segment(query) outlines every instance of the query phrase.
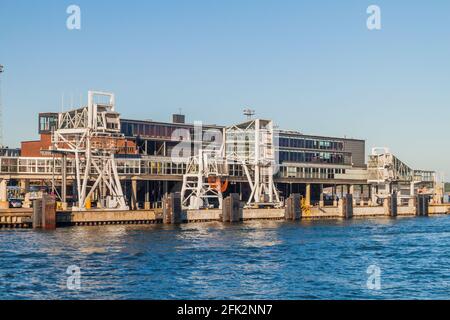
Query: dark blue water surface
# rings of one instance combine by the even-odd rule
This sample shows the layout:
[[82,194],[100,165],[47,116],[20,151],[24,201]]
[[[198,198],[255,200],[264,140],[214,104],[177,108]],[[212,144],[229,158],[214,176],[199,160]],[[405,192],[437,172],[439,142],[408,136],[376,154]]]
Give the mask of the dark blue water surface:
[[[178,226],[157,225],[82,227],[63,228],[52,232],[25,230],[0,230],[0,299],[302,299],[406,299],[410,298],[429,299],[448,299],[450,295],[450,215],[430,218],[411,218],[335,221],[304,221],[296,223],[272,221],[257,221],[231,225],[219,223],[189,224]],[[81,268],[81,289],[74,291],[67,288],[67,267],[75,264]],[[378,291],[367,288],[367,267],[375,265],[381,269],[381,287]]]

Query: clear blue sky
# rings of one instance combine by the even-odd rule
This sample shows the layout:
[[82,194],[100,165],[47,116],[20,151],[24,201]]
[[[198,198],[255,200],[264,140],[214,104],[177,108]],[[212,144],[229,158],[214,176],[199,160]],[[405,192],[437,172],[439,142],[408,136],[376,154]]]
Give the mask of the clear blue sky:
[[[343,136],[366,139],[368,151],[371,146],[387,146],[412,167],[442,171],[450,178],[450,0],[421,1],[366,1],[362,0],[322,1],[267,1],[263,0],[209,1],[44,1],[0,0],[0,62],[7,69],[2,78],[4,139],[9,146],[18,146],[21,140],[37,139],[37,112],[61,110],[61,94],[65,92],[67,108],[73,95],[75,103],[90,89],[116,92],[119,112],[126,118],[169,120],[170,114],[182,108],[189,121],[200,120],[210,123],[230,124],[241,120],[243,107],[255,108],[260,117],[274,119],[281,128],[298,130],[312,134]],[[382,31],[370,31],[366,28],[367,8],[371,3],[381,6]],[[81,30],[69,31],[66,27],[66,9],[71,3],[81,6]]]

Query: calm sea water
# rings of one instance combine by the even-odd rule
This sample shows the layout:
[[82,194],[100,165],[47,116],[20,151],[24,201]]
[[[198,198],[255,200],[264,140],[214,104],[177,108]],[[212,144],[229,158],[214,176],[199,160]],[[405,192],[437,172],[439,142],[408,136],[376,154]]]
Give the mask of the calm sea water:
[[[259,221],[230,225],[216,223],[169,226],[165,225],[81,227],[65,228],[52,232],[25,230],[0,230],[0,299],[301,299],[450,299],[450,216],[426,218],[409,218],[339,221],[285,222]],[[73,264],[81,268],[81,289],[77,291],[68,290],[66,269]],[[373,264],[381,269],[380,290],[369,290],[367,268]]]

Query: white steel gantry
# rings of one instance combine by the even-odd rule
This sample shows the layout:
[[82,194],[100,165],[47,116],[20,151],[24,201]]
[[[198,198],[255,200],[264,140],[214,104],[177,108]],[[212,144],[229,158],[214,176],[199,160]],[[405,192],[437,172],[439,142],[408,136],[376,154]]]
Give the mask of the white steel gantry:
[[208,208],[214,205],[214,201],[217,201],[218,207],[222,209],[222,203],[223,199],[222,192],[222,187],[223,179],[226,175],[226,166],[223,165],[222,151],[203,150],[201,147],[198,151],[198,155],[191,157],[187,166],[186,172],[183,176],[183,181],[181,193],[181,199],[182,207],[186,209],[193,209]]
[[246,204],[247,207],[260,206],[267,206],[278,207],[283,206],[274,182],[274,176],[277,167],[274,129],[272,121],[256,119],[228,127],[224,129],[221,147],[216,150],[206,150],[201,146],[198,154],[190,159],[186,172],[183,176],[183,184],[181,194],[183,208],[196,209],[211,207],[211,199],[217,199],[220,209],[222,204],[222,192],[224,188],[223,178],[227,175],[229,165],[234,164],[241,165],[247,179],[251,192]]
[[99,201],[98,206],[108,209],[127,210],[128,208],[125,201],[116,166],[114,155],[120,146],[120,142],[124,141],[124,137],[121,133],[119,113],[115,112],[115,98],[114,94],[104,92],[88,91],[88,106],[58,114],[58,126],[53,135],[53,148],[60,152],[71,155],[75,158],[78,205],[72,210],[86,210],[92,195],[97,194]]
[[251,194],[245,206],[273,206],[278,207],[282,205],[279,197],[279,193],[274,182],[274,176],[277,166],[274,129],[272,120],[253,119],[242,123],[225,128],[225,136],[224,141],[225,156],[227,163],[234,163],[241,164],[243,168],[251,190]]

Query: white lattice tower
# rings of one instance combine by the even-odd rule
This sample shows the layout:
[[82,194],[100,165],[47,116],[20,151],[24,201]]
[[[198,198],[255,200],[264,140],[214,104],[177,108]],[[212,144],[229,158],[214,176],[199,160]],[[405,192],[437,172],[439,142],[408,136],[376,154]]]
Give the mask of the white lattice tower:
[[282,204],[279,197],[279,193],[274,182],[274,177],[276,166],[275,135],[272,121],[268,120],[256,119],[225,128],[225,155],[227,162],[238,163],[242,165],[251,190],[251,194],[247,202],[247,206],[261,205],[272,206],[281,206]]
[[[219,208],[222,208],[223,197],[221,187],[221,179],[226,175],[223,164],[222,150],[218,151],[210,150],[203,150],[201,147],[198,151],[198,155],[191,157],[187,166],[186,172],[183,176],[183,183],[181,193],[181,197],[182,207],[186,209],[196,209],[207,208],[211,206],[214,198],[218,203]],[[211,183],[212,179],[215,183]]]
[[109,209],[128,210],[126,204],[116,166],[114,155],[118,150],[119,144],[124,138],[120,131],[120,120],[119,115],[115,110],[115,99],[114,94],[102,92],[88,91],[88,106],[60,113],[58,119],[58,126],[53,135],[53,147],[58,151],[67,153],[75,158],[78,201],[78,206],[72,210],[86,210],[87,202],[96,191],[102,207]]

